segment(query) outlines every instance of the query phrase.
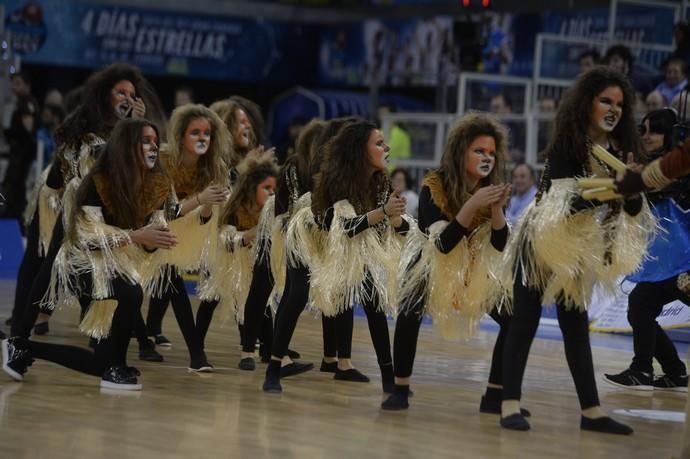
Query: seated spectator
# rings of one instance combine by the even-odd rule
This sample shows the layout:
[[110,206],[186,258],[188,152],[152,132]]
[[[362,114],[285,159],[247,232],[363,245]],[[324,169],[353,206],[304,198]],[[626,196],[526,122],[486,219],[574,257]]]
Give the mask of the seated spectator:
[[502,94],[497,94],[491,98],[489,106],[489,112],[497,114],[508,114],[512,113],[512,101],[506,95]]
[[628,47],[621,45],[614,45],[609,48],[606,53],[603,62],[606,66],[621,73],[625,76],[630,76],[634,63],[633,55]]
[[48,90],[45,96],[44,101],[44,106],[49,105],[63,107],[63,94],[57,89],[53,88]]
[[524,163],[515,167],[512,174],[513,194],[506,212],[506,219],[511,225],[515,225],[524,211],[534,198],[537,192],[535,184],[533,169],[528,164]]
[[600,53],[595,49],[589,49],[580,54],[578,58],[579,70],[580,74],[584,73],[594,68],[599,63],[600,57]]
[[412,217],[417,218],[418,208],[418,203],[419,199],[417,194],[413,189],[415,184],[411,176],[407,170],[400,168],[395,168],[391,174],[391,183],[393,188],[401,191],[401,196],[406,199],[406,213]]
[[54,132],[64,119],[66,115],[64,110],[61,106],[50,104],[44,106],[41,112],[41,126],[37,131],[37,140],[43,144],[43,162],[44,166],[48,165],[52,159],[55,147],[54,138]]
[[647,112],[662,109],[669,106],[670,99],[666,99],[662,93],[656,90],[654,90],[647,95],[645,101]]
[[174,106],[177,107],[184,105],[196,103],[195,102],[194,92],[192,88],[187,86],[178,87],[175,91],[174,102]]
[[557,108],[557,101],[552,97],[544,97],[538,100],[538,109],[539,113],[554,113]]
[[687,86],[687,63],[681,59],[677,58],[672,58],[666,63],[665,70],[665,80],[658,85],[655,90],[660,92],[666,100],[671,100]]

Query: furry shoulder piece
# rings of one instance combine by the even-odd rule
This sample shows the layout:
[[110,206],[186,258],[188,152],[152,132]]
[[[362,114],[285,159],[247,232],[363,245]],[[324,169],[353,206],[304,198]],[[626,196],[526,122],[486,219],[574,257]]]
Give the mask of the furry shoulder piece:
[[499,266],[502,254],[491,245],[491,222],[486,222],[473,231],[469,236],[462,239],[450,253],[444,254],[438,250],[437,240],[447,225],[447,221],[437,221],[429,227],[429,236],[418,230],[408,235],[403,248],[398,271],[398,295],[400,299],[399,314],[410,314],[418,303],[423,302],[425,312],[431,315],[434,324],[444,338],[453,339],[470,336],[476,331],[480,318],[500,303],[502,292],[493,269]]
[[84,206],[76,212],[74,224],[76,236],[75,240],[66,240],[60,249],[52,268],[50,287],[42,301],[42,305],[52,308],[65,304],[75,304],[80,292],[80,276],[91,276],[91,296],[95,302],[90,309],[93,313],[89,320],[85,320],[88,326],[82,327],[91,337],[100,338],[107,336],[114,310],[111,306],[106,315],[96,307],[109,305],[100,301],[112,298],[113,292],[112,279],[120,277],[133,284],[139,284],[141,279],[139,268],[144,265],[146,255],[137,245],[132,244],[128,231],[106,224],[100,207]]
[[[386,225],[382,233],[376,228],[370,228],[352,237],[348,237],[347,230],[343,224],[344,218],[352,218],[357,216],[353,207],[347,200],[335,202],[333,222],[325,237],[321,255],[313,259],[311,264],[310,293],[312,303],[327,316],[333,316],[354,306],[378,297],[380,307],[392,312],[395,306],[395,286],[396,276],[402,242],[401,237],[396,234],[390,225]],[[368,218],[364,215],[359,218]]]
[[197,190],[197,167],[187,167],[181,163],[178,163],[175,157],[165,149],[161,149],[160,156],[161,163],[164,169],[172,180],[173,185],[178,196],[185,197],[203,190]]
[[[431,195],[433,201],[443,214],[449,221],[455,218],[457,212],[454,212],[450,207],[447,195],[444,189],[442,179],[438,172],[431,172],[424,177],[423,184],[429,188]],[[491,218],[490,210],[487,208],[483,208],[477,212],[472,223],[471,229],[476,228],[487,221]]]
[[[571,202],[578,193],[575,179],[552,179],[552,185],[539,203],[533,202],[519,221],[504,252],[500,279],[508,297],[512,297],[513,282],[518,280],[524,285],[542,292],[542,305],[549,305],[561,299],[566,307],[586,310],[590,302],[594,286],[598,283],[615,292],[619,278],[636,270],[645,258],[648,244],[656,230],[657,224],[645,200],[642,212],[633,218],[623,211],[610,220],[605,219],[607,206],[571,213]],[[521,278],[516,280],[517,268],[522,272]]]
[[204,270],[198,287],[199,299],[204,300],[219,300],[224,320],[228,319],[232,311],[238,323],[242,324],[244,320],[244,308],[253,275],[253,262],[255,258],[255,248],[243,245],[243,236],[244,232],[231,225],[225,225],[218,234],[218,247],[213,253],[209,253],[207,270]]
[[[138,206],[142,209],[141,213],[142,217],[147,217],[157,210],[162,208],[167,199],[169,199],[172,193],[171,182],[167,175],[162,172],[153,173],[147,172],[144,177],[143,182],[143,187],[138,196]],[[94,174],[93,179],[97,192],[106,208],[110,214],[114,214],[114,209],[107,176],[102,174]]]

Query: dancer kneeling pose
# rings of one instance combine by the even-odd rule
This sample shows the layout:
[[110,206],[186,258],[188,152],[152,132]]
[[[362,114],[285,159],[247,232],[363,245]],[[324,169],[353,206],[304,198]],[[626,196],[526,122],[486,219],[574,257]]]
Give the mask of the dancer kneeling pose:
[[53,268],[50,294],[47,300],[50,306],[73,300],[76,295],[85,315],[80,328],[90,336],[100,339],[94,352],[78,347],[32,341],[22,336],[2,341],[3,368],[14,380],[21,380],[34,359],[47,360],[75,370],[102,378],[100,387],[130,390],[141,389],[138,370],[127,366],[126,355],[135,317],[139,312],[143,298],[140,267],[146,264],[147,254],[142,249],[168,249],[176,244],[175,236],[162,226],[145,225],[152,213],[164,206],[171,193],[170,181],[158,165],[158,132],[156,127],[147,121],[132,119],[119,122],[99,159],[77,189],[74,209],[71,213],[64,243],[58,253]]

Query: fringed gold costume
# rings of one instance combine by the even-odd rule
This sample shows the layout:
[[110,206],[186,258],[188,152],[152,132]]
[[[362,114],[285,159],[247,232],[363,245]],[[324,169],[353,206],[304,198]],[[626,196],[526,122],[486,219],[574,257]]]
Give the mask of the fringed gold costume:
[[[491,245],[491,229],[490,214],[484,210],[475,217],[472,233],[462,239],[447,255],[439,250],[439,237],[450,222],[444,220],[437,221],[428,228],[428,235],[418,230],[412,231],[408,236],[403,249],[398,274],[398,296],[401,300],[399,313],[409,312],[421,301],[424,305],[424,312],[429,313],[443,338],[454,339],[470,336],[477,328],[480,319],[500,303],[502,293],[494,271],[501,261],[501,253]],[[439,174],[431,173],[424,179],[424,185],[428,187],[433,201],[449,221],[455,218],[455,213],[448,208],[448,202]]]
[[504,253],[500,277],[509,297],[512,297],[512,287],[517,266],[523,272],[521,281],[526,286],[543,292],[542,304],[547,305],[561,300],[567,308],[586,309],[591,299],[593,288],[598,283],[613,291],[621,277],[636,270],[645,257],[647,245],[656,229],[656,222],[645,199],[640,213],[633,217],[622,211],[611,213],[608,205],[572,213],[571,202],[579,192],[574,178],[553,179],[551,187],[544,195],[540,202],[533,202],[527,209],[514,230],[514,235]]
[[32,222],[38,210],[39,226],[38,257],[46,257],[53,230],[59,214],[62,208],[61,200],[62,194],[62,190],[53,189],[46,185],[47,176],[50,172],[52,166],[48,166],[42,173],[33,189],[24,213],[24,223],[27,228]]
[[241,325],[244,321],[244,308],[250,286],[253,273],[253,267],[256,251],[254,247],[243,245],[243,232],[233,225],[227,225],[218,233],[219,245],[218,249],[209,254],[207,261],[209,270],[201,277],[198,290],[200,299],[213,301],[217,300],[221,309],[223,320],[227,320],[233,312],[236,319]]
[[[393,313],[395,306],[395,286],[397,269],[403,238],[395,233],[391,225],[383,225],[368,229],[352,237],[347,234],[348,228],[343,227],[343,218],[352,218],[357,216],[353,206],[345,200],[335,203],[333,221],[328,232],[322,230],[316,225],[310,206],[303,207],[312,196],[306,195],[300,199],[299,209],[295,213],[288,226],[287,243],[287,252],[288,262],[293,264],[297,261],[309,267],[311,272],[310,283],[310,303],[327,316],[334,316],[356,304],[361,304],[372,295],[378,295],[381,306]],[[371,284],[368,289],[364,280]]]

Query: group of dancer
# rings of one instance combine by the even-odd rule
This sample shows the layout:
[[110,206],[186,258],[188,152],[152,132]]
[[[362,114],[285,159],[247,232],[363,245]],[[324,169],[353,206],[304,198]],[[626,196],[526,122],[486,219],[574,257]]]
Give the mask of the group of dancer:
[[[142,359],[163,360],[152,346],[169,344],[160,330],[165,309],[170,302],[190,355],[189,371],[213,371],[203,348],[215,310],[237,321],[241,338],[240,370],[254,371],[256,345],[267,367],[262,391],[281,393],[283,378],[313,369],[288,348],[300,316],[306,307],[322,314],[323,358],[319,369],[342,381],[367,382],[371,379],[356,368],[351,355],[355,304],[363,307],[381,374],[384,411],[409,408],[410,383],[422,316],[429,314],[443,336],[469,336],[486,313],[500,325],[480,412],[499,414],[502,428],[528,431],[530,411],[520,406],[522,380],[543,305],[555,305],[568,363],[581,405],[581,430],[630,435],[633,429],[608,417],[599,404],[589,340],[587,310],[595,284],[615,289],[620,278],[635,272],[643,262],[657,223],[641,191],[670,183],[667,167],[654,162],[642,172],[647,157],[632,112],[633,93],[626,78],[601,67],[582,75],[561,101],[536,200],[514,228],[507,227],[504,212],[512,187],[504,182],[508,135],[506,128],[488,114],[474,113],[461,117],[449,132],[440,166],[426,175],[420,195],[418,221],[405,214],[406,200],[391,184],[387,165],[388,147],[378,126],[358,118],[311,121],[300,134],[294,154],[278,169],[271,151],[259,145],[261,125],[251,104],[240,99],[176,108],[164,132],[159,100],[136,68],[118,63],[94,75],[84,86],[83,102],[58,131],[59,149],[35,197],[12,318],[12,337],[2,341],[3,368],[14,380],[22,380],[34,359],[44,359],[101,378],[102,388],[140,390],[141,373],[127,363],[126,354],[131,335],[138,339]],[[93,339],[93,349],[32,341],[30,335],[40,310],[78,302],[82,310],[80,328]],[[636,371],[648,372],[652,357],[671,353],[658,331],[646,323],[642,347],[656,339],[658,353],[640,354]],[[617,180],[617,192],[588,196],[580,188],[579,179]],[[198,271],[200,304],[195,320],[182,275]],[[678,384],[685,371],[674,360],[661,357],[668,378]],[[387,317],[397,315],[392,349]],[[630,164],[626,175],[611,166],[613,160]],[[141,315],[144,295],[151,296],[146,322]],[[668,296],[680,296],[669,286]]]

